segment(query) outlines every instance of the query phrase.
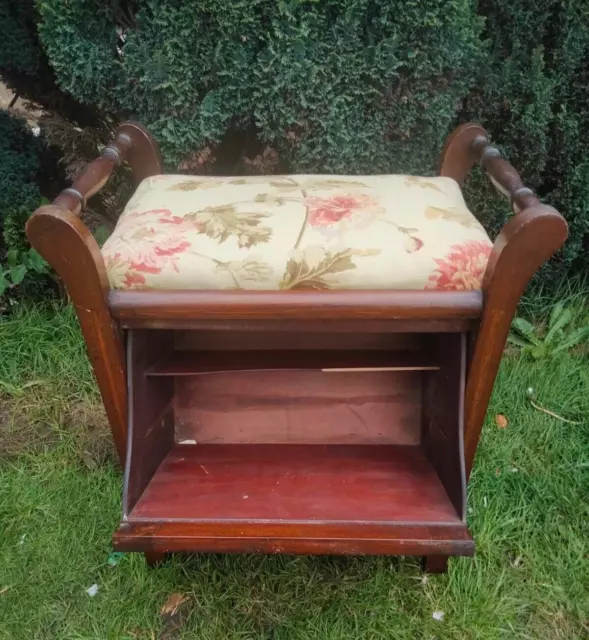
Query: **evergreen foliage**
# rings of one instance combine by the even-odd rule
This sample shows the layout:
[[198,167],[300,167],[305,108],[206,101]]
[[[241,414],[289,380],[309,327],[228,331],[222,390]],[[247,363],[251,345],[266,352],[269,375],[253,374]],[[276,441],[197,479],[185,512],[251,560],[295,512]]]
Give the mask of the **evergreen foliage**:
[[27,218],[39,205],[41,194],[38,186],[40,169],[42,165],[43,146],[40,140],[34,137],[30,129],[24,121],[11,115],[4,110],[0,110],[0,228],[2,232],[3,242],[0,242],[0,247],[4,246],[5,251],[12,249],[22,250],[24,246],[24,226]]
[[481,24],[470,0],[432,0],[426,4],[367,0],[140,0],[117,11],[94,0],[51,0],[39,4],[43,21],[39,29],[60,85],[78,99],[110,113],[133,115],[148,126],[158,139],[168,164],[174,166],[196,151],[238,140],[242,147],[234,150],[232,161],[239,162],[250,150],[270,145],[278,155],[282,169],[294,172],[372,172],[433,169],[433,160],[482,59]]
[[[559,254],[559,259],[551,261],[543,270],[543,280],[554,280],[561,276],[581,270],[589,272],[589,133],[589,4],[584,0],[542,0],[532,3],[521,0],[480,0],[478,11],[486,17],[485,37],[489,43],[489,51],[477,86],[470,92],[462,118],[483,122],[495,141],[499,142],[507,158],[519,169],[527,184],[536,190],[543,200],[561,211],[569,223],[569,239]],[[508,212],[503,200],[493,194],[478,176],[474,179],[469,192],[488,227],[495,233],[506,220]]]

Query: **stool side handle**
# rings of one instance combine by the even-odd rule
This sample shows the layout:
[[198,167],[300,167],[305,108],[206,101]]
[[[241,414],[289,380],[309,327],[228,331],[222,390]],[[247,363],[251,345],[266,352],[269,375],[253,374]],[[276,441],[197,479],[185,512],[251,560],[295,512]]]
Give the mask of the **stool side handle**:
[[29,242],[57,273],[64,283],[76,310],[94,371],[106,410],[121,464],[125,461],[127,441],[127,404],[126,367],[123,336],[119,326],[112,318],[108,305],[109,282],[100,249],[94,237],[79,216],[89,198],[97,193],[107,182],[115,168],[127,161],[137,183],[145,178],[162,173],[162,160],[156,142],[143,126],[134,122],[125,122],[117,129],[114,140],[103,149],[101,156],[87,165],[76,178],[72,186],[64,190],[51,205],[41,207],[27,220],[26,231]]
[[76,177],[71,187],[65,189],[58,195],[53,204],[76,215],[80,214],[85,207],[88,199],[100,191],[108,181],[113,171],[125,161],[130,165],[136,184],[148,177],[162,172],[162,160],[157,144],[153,138],[143,126],[134,122],[124,122],[116,131],[114,140],[103,149],[100,157],[94,160],[84,167]]
[[481,125],[474,123],[468,123],[460,126],[448,136],[442,152],[438,175],[452,178],[462,186],[468,174],[474,165],[479,163],[495,188],[501,195],[509,199],[510,205],[514,213],[518,213],[526,208],[532,207],[542,204],[538,198],[530,188],[526,187],[518,171],[507,161],[502,157],[500,151],[490,143],[488,134]]

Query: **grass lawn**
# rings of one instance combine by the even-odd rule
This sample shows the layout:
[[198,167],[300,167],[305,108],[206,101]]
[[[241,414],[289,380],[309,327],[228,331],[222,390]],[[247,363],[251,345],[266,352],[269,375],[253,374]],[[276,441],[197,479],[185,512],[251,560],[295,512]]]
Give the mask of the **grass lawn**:
[[[121,473],[116,468],[102,410],[71,309],[30,310],[0,323],[0,639],[147,639],[151,638],[292,640],[327,639],[462,639],[526,638],[569,639],[589,637],[589,358],[580,351],[537,363],[514,352],[506,356],[497,383],[469,492],[468,520],[478,546],[475,559],[452,559],[448,575],[424,577],[415,558],[178,555],[156,571],[147,568],[141,555],[127,554],[116,567],[109,567],[110,538],[120,518]],[[564,423],[531,407],[526,395],[526,388],[533,387],[542,406],[581,424]],[[161,616],[161,608],[173,592],[187,597],[176,616]],[[495,425],[494,415],[505,414],[509,425],[502,429]],[[91,598],[85,590],[97,583],[98,593]],[[433,618],[433,612],[444,612],[441,622]]]

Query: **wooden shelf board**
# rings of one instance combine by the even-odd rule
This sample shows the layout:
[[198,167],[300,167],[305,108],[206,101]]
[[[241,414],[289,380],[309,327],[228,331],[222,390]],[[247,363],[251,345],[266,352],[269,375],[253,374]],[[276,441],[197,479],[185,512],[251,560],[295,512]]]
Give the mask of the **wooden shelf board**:
[[462,523],[432,466],[418,446],[324,445],[226,445],[198,445],[175,445],[164,459],[147,487],[128,517],[128,522],[157,521],[215,522],[219,525],[235,523],[286,523],[360,525],[420,524],[425,525],[458,525]]
[[389,352],[377,351],[314,351],[174,351],[153,366],[146,372],[148,376],[185,376],[212,373],[244,371],[277,370],[318,370],[334,372],[389,371],[405,371],[436,370],[440,367],[420,351]]

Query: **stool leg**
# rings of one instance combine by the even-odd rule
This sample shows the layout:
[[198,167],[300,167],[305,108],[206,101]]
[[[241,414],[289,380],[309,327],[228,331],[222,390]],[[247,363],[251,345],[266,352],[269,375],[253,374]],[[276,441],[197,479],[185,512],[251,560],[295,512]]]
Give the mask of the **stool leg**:
[[422,562],[423,570],[428,573],[446,573],[448,568],[448,564],[449,556],[445,555],[431,555],[427,556],[424,556]]
[[167,558],[168,553],[162,552],[157,552],[145,552],[144,554],[146,562],[149,567],[155,567],[163,563]]

